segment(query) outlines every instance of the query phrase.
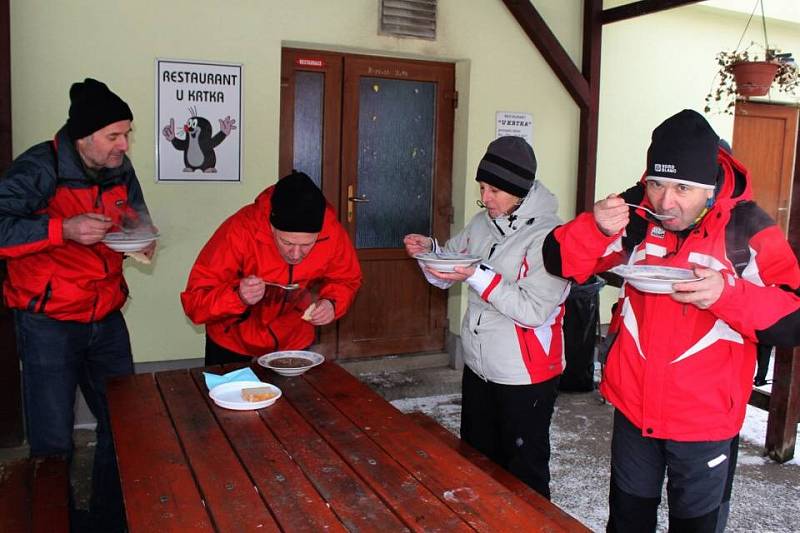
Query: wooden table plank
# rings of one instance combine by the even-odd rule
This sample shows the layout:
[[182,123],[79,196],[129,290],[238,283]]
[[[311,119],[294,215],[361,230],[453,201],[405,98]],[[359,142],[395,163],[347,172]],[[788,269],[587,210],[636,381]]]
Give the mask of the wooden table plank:
[[280,531],[245,469],[235,454],[204,399],[205,393],[197,387],[187,370],[157,373],[156,379],[173,422],[216,527],[222,531],[236,532],[241,531]]
[[34,459],[32,487],[32,525],[31,532],[36,533],[53,533],[69,531],[69,493],[70,489],[68,471],[68,465],[65,459],[61,457],[45,457]]
[[369,487],[342,459],[337,453],[304,419],[288,401],[280,400],[268,409],[258,410],[259,414],[279,440],[293,460],[303,471],[307,477],[347,529],[361,532],[408,531],[407,527],[394,515]]
[[0,531],[12,533],[31,531],[31,514],[30,510],[31,494],[30,478],[32,467],[30,462],[26,459],[22,459],[0,465]]
[[304,374],[303,378],[327,398],[390,455],[477,530],[484,531],[510,530],[523,528],[536,531],[563,531],[558,523],[540,513],[469,461],[448,447],[437,438],[421,429],[409,418],[393,407],[335,363],[325,363]]
[[211,522],[166,410],[152,374],[143,374],[112,379],[108,382],[107,391],[112,429],[123,492],[129,531],[133,533],[203,531],[213,531]]
[[298,378],[284,378],[276,376],[272,380],[308,422],[372,488],[394,511],[409,528],[415,531],[473,531],[458,516],[379,447],[305,381]]
[[429,416],[420,412],[415,412],[407,415],[423,428],[435,435],[447,445],[471,461],[528,503],[537,510],[560,524],[564,531],[572,533],[587,533],[591,531],[576,519],[549,501],[515,476],[453,434]]
[[[215,406],[206,393],[206,399],[226,436],[255,483],[283,531],[312,532],[324,531],[337,532],[345,530],[334,514],[255,411],[232,411]],[[207,391],[201,369],[194,369],[191,374],[201,391]]]

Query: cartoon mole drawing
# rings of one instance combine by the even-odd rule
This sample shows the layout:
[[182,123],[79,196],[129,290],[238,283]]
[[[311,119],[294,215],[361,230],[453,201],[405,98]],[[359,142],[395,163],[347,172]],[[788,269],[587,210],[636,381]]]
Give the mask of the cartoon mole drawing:
[[228,116],[224,119],[219,119],[220,131],[212,136],[212,126],[208,119],[198,116],[197,107],[189,109],[190,117],[182,128],[185,134],[184,140],[175,136],[175,122],[172,117],[169,124],[162,129],[163,136],[178,150],[183,152],[185,165],[184,172],[192,172],[199,170],[205,173],[216,173],[216,155],[214,149],[236,128],[235,121]]

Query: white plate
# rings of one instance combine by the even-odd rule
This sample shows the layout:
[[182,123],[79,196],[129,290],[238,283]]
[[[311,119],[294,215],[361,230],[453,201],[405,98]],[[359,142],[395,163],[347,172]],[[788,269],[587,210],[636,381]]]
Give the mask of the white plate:
[[696,276],[692,270],[688,269],[672,267],[648,265],[620,265],[609,270],[619,275],[635,288],[643,292],[658,294],[668,294],[674,292],[673,288],[673,284],[677,283],[697,281],[701,279]]
[[[209,396],[218,406],[229,409],[236,410],[250,410],[259,409],[274,404],[282,394],[281,390],[274,385],[257,381],[237,381],[220,384],[209,391]],[[249,402],[242,399],[241,394],[242,388],[267,387],[277,394],[274,397],[260,402]]]
[[[261,356],[257,360],[259,365],[270,369],[283,376],[296,376],[302,374],[311,368],[320,364],[326,360],[324,356],[316,352],[295,350],[281,351],[275,352]],[[308,359],[307,365],[293,367],[289,368],[276,366],[276,361],[290,357]]]
[[421,261],[425,267],[441,272],[453,272],[455,267],[468,267],[480,262],[482,258],[478,256],[468,254],[447,252],[442,252],[438,253],[428,252],[429,253],[415,254],[415,259]]
[[101,242],[113,250],[119,252],[135,252],[143,250],[152,242],[158,239],[159,235],[151,232],[135,232],[131,233],[117,232],[112,232],[105,235]]

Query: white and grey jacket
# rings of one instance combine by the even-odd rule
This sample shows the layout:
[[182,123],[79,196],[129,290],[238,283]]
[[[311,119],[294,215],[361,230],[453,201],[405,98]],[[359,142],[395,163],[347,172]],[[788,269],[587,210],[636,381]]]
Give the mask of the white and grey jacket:
[[[466,280],[470,288],[467,307],[461,332],[465,364],[480,377],[495,383],[513,385],[539,383],[561,374],[564,366],[562,320],[564,309],[563,303],[569,291],[568,282],[547,272],[542,263],[542,244],[548,233],[562,222],[557,215],[557,199],[540,181],[536,181],[517,210],[510,215],[491,219],[486,212],[477,213],[462,231],[446,242],[443,251],[460,252],[480,256],[483,260],[471,277]],[[450,284],[426,274],[428,281],[441,288],[448,288]]]

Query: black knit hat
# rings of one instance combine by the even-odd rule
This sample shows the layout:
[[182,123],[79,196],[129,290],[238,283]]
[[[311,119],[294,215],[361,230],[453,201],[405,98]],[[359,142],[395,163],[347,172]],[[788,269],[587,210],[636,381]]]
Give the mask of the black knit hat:
[[679,182],[708,189],[714,189],[718,173],[717,157],[719,138],[702,115],[692,110],[684,110],[662,122],[653,132],[651,144],[647,154],[647,177]]
[[490,143],[485,154],[479,164],[475,181],[484,182],[519,198],[525,197],[533,184],[537,167],[535,155],[532,148],[522,137],[506,136],[497,139]]
[[113,123],[123,120],[133,120],[133,116],[129,106],[103,83],[91,78],[87,78],[82,82],[75,82],[70,89],[70,98],[71,102],[67,124],[68,133],[73,140],[81,139]]
[[311,233],[319,233],[322,228],[326,204],[324,196],[308,175],[296,171],[278,180],[274,188],[271,199],[270,223],[278,230],[290,232]]

